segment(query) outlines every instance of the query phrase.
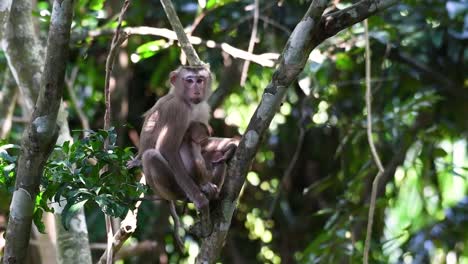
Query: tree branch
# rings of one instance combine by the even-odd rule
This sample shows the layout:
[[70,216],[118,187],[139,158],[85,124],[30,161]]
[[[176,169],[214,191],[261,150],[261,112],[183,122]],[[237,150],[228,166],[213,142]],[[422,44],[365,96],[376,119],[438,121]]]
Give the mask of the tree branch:
[[376,201],[377,190],[379,181],[381,177],[384,173],[384,169],[380,158],[377,152],[372,136],[372,119],[371,96],[372,91],[371,88],[371,54],[369,42],[369,36],[368,25],[367,20],[364,21],[365,31],[365,69],[366,91],[365,97],[367,113],[367,135],[368,141],[372,155],[374,161],[378,168],[378,173],[375,178],[372,185],[370,206],[369,207],[368,222],[363,257],[363,263],[366,264],[368,263],[370,245]]
[[[110,118],[111,116],[111,105],[110,90],[109,86],[116,55],[120,46],[127,38],[126,34],[121,31],[122,24],[124,16],[127,10],[130,3],[130,0],[125,0],[121,9],[118,21],[117,27],[113,36],[110,48],[109,53],[106,60],[106,69],[104,93],[105,93],[105,105],[104,126],[104,130],[109,130],[111,122]],[[113,263],[113,257],[115,253],[113,252],[114,236],[112,228],[112,221],[111,216],[105,215],[105,220],[107,236],[106,262],[108,264]],[[110,139],[106,139],[104,143],[104,150],[108,150],[109,140]],[[108,170],[108,167],[103,168],[103,173]]]
[[357,3],[347,8],[330,13],[323,16],[322,21],[321,37],[320,42],[336,34],[340,31],[349,27],[357,23],[362,21],[367,18],[399,2],[400,1],[394,0],[362,0]]
[[198,56],[190,42],[178,17],[175,10],[171,0],[161,0],[161,3],[167,16],[170,23],[177,35],[177,39],[178,39],[182,49],[186,55],[189,65],[203,65],[203,63]]
[[4,74],[3,87],[0,94],[0,139],[5,139],[9,133],[12,126],[13,117],[13,113],[15,108],[18,95],[18,91],[16,83],[9,69],[6,69]]
[[[3,34],[3,38],[1,44],[8,62],[9,67],[20,91],[28,117],[32,112],[34,107],[34,103],[41,87],[41,79],[44,62],[42,58],[44,57],[40,48],[37,37],[34,33],[35,32],[31,14],[32,12],[32,1],[17,1],[12,1],[9,19],[5,31],[1,30]],[[2,0],[1,6],[5,5],[7,10],[9,0],[5,2]]]
[[468,99],[468,95],[449,78],[448,78],[443,74],[425,64],[424,64],[402,51],[396,47],[392,47],[390,50],[390,58],[394,59],[411,67],[427,78],[439,83],[441,89],[446,91],[452,95],[456,98]]
[[[115,234],[113,238],[112,248],[109,251],[113,253],[112,258],[114,258],[117,253],[123,245],[126,240],[134,233],[137,227],[137,216],[139,207],[143,201],[139,200],[141,201],[136,202],[134,211],[129,211],[124,219],[121,223],[119,230]],[[100,264],[104,264],[107,262],[107,258],[109,250],[107,248],[101,256],[97,263]],[[142,184],[146,184],[145,177],[141,177],[140,182]],[[139,198],[143,198],[145,194],[141,194]]]
[[[237,58],[250,61],[266,67],[273,67],[275,64],[274,60],[278,59],[279,54],[275,53],[255,54],[234,47],[227,43],[217,43],[211,40],[203,40],[199,37],[193,36],[188,37],[190,43],[194,45],[203,45],[209,48],[218,48],[235,58]],[[127,27],[122,29],[128,36],[137,35],[147,35],[163,37],[172,40],[178,40],[175,32],[165,28],[159,28],[142,26],[140,27]],[[101,29],[97,30],[93,30],[88,32],[75,33],[74,40],[77,41],[88,37],[95,37],[112,34],[115,31],[106,29]]]
[[266,131],[277,110],[278,110],[288,87],[297,77],[302,70],[308,58],[309,54],[318,42],[314,40],[323,11],[326,7],[328,1],[322,0],[314,0],[302,20],[296,27],[288,41],[281,57],[278,68],[273,75],[272,81],[268,85],[265,90],[260,103],[252,118],[232,160],[229,165],[228,174],[223,188],[221,200],[215,209],[213,221],[214,225],[213,233],[207,238],[202,240],[200,253],[197,259],[197,263],[211,263],[215,262],[221,250],[227,235],[240,190],[245,181],[245,177],[259,146],[261,137]]
[[57,128],[57,117],[63,93],[65,67],[55,67],[59,65],[66,65],[68,58],[68,52],[73,9],[73,0],[67,0],[59,1],[54,1],[50,24],[46,57],[42,84],[32,118],[32,123],[27,127],[22,140],[22,150],[18,160],[17,177],[11,205],[8,229],[6,237],[7,244],[5,248],[4,263],[23,263],[29,240],[35,199],[38,191],[44,165],[56,141],[58,133]]
[[77,113],[84,131],[84,132],[85,137],[90,129],[89,121],[82,109],[78,104],[78,99],[74,90],[73,89],[74,85],[78,72],[78,67],[74,67],[72,71],[69,78],[66,78],[65,82],[68,93],[70,97],[71,102]]
[[[254,0],[254,9],[253,11],[254,15],[253,22],[253,26],[250,39],[249,41],[248,52],[252,53],[254,49],[256,39],[257,39],[258,24],[259,16],[259,0]],[[241,86],[244,86],[246,81],[249,67],[250,63],[250,61],[245,61],[243,66],[240,83]]]
[[[384,9],[397,2],[396,0],[362,1],[353,6],[356,13],[348,13],[350,8],[339,16],[321,16],[329,1],[314,0],[302,20],[296,27],[291,35],[281,56],[278,67],[263,94],[262,99],[253,116],[229,166],[226,181],[223,187],[222,196],[216,207],[213,215],[214,231],[209,237],[202,240],[200,252],[196,263],[214,263],[218,257],[227,235],[240,190],[245,182],[245,178],[263,136],[275,114],[279,108],[289,85],[295,80],[302,70],[311,51],[324,40],[342,29],[360,21],[375,13]],[[348,17],[342,15],[345,13]]]
[[6,25],[7,25],[10,13],[11,8],[12,0],[4,0],[0,2],[0,40],[2,40],[4,33],[6,29]]

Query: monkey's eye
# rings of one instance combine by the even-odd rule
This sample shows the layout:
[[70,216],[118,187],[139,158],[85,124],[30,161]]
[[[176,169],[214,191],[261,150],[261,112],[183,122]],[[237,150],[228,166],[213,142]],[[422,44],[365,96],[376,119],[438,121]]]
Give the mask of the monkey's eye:
[[198,79],[197,80],[197,84],[202,84],[204,81],[204,79],[200,78]]
[[190,78],[186,78],[185,81],[190,84],[193,84],[194,83],[194,79]]

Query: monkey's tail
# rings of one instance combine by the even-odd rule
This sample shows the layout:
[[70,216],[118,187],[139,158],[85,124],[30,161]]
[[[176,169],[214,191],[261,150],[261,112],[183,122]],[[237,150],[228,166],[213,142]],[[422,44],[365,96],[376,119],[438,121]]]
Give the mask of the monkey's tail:
[[179,235],[180,226],[181,226],[180,220],[176,210],[175,203],[174,201],[168,201],[169,206],[170,210],[171,217],[173,218],[174,224],[174,238],[178,249],[182,254],[184,251],[184,244],[181,237]]

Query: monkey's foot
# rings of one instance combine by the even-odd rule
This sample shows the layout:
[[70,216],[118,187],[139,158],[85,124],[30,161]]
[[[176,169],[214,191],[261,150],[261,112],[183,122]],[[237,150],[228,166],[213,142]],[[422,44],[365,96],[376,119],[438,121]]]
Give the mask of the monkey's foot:
[[126,165],[128,169],[130,169],[136,167],[141,167],[142,163],[140,159],[134,159],[129,161],[128,161]]
[[199,210],[200,221],[195,223],[194,225],[189,228],[189,233],[191,233],[200,238],[205,238],[209,236],[212,232],[213,228],[211,221],[210,214],[209,206],[205,206],[197,210]]
[[208,183],[201,185],[201,191],[206,195],[209,200],[216,199],[218,195],[219,191],[217,186],[215,184],[208,182]]
[[205,238],[209,236],[212,232],[212,228],[210,226],[209,232],[203,231],[202,229],[202,225],[200,221],[197,221],[194,225],[190,226],[187,232],[197,237],[201,238]]

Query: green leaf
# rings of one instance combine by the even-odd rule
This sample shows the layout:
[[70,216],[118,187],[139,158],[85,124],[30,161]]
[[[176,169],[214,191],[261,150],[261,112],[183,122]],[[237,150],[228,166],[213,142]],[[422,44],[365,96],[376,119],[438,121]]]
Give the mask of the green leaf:
[[107,194],[105,194],[97,196],[95,200],[98,205],[105,214],[110,215],[116,217],[121,217],[127,212],[127,208],[121,206],[113,201],[111,196]]
[[62,224],[67,231],[69,229],[69,225],[71,220],[84,205],[88,200],[86,199],[78,202],[68,201],[64,208],[62,212],[62,216],[61,221],[62,219]]
[[353,69],[353,63],[351,59],[347,53],[338,53],[336,56],[336,65],[337,69],[344,71],[348,71]]
[[236,1],[234,0],[209,0],[206,5],[206,8],[207,10],[219,7],[230,3]]
[[33,221],[35,225],[40,233],[45,234],[45,226],[43,222],[42,223],[43,210],[37,207],[33,215]]
[[136,53],[143,59],[148,58],[155,55],[155,54],[159,53],[160,50],[164,49],[168,41],[164,40],[157,40],[155,41],[151,41],[143,44],[138,47],[137,46]]
[[439,158],[445,157],[449,154],[442,148],[437,148],[435,149],[434,150],[434,157]]
[[70,141],[65,141],[62,145],[62,151],[66,154],[68,154],[70,149]]
[[90,5],[91,6],[89,6],[91,10],[95,11],[102,10],[104,5],[105,0],[91,0]]

